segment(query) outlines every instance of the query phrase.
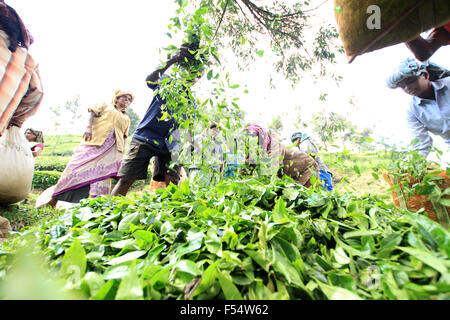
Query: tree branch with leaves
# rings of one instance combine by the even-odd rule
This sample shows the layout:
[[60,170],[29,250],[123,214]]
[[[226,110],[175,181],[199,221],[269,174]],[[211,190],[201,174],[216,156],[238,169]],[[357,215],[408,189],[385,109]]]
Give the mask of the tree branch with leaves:
[[[198,0],[189,2],[194,6],[203,6],[207,8],[211,23],[216,26],[213,39],[218,48],[231,48],[238,59],[237,64],[242,69],[246,69],[257,56],[256,52],[261,53],[257,46],[265,42],[268,43],[275,57],[274,66],[277,72],[281,72],[286,78],[295,83],[300,80],[303,71],[312,71],[316,65],[320,67],[319,76],[325,76],[327,64],[335,62],[336,55],[343,52],[342,47],[335,42],[338,37],[337,29],[330,25],[322,25],[316,29],[317,20],[315,14],[320,7],[328,1],[297,1],[289,4],[290,1],[224,0]],[[185,1],[177,0],[180,6],[186,5]],[[271,4],[260,6],[259,2]]]

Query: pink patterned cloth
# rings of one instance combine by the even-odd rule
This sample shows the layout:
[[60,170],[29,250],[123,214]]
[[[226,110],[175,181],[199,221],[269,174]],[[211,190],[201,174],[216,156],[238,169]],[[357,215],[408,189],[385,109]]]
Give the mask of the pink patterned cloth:
[[272,137],[265,128],[264,128],[257,124],[252,124],[243,129],[243,130],[248,131],[252,131],[258,134],[259,139],[263,139],[262,140],[264,143],[265,148],[268,152]]
[[104,194],[109,194],[111,190],[111,177],[116,177],[121,164],[122,155],[115,146],[116,142],[114,131],[112,131],[102,146],[89,146],[81,145],[74,149],[73,156],[63,172],[54,190],[53,197],[71,190],[77,189],[90,184],[90,193],[92,198]]

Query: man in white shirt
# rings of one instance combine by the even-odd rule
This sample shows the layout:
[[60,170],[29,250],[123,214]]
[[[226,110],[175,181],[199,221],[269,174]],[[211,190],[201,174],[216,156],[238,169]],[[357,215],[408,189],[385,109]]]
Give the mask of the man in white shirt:
[[441,71],[437,71],[439,66],[431,63],[422,63],[412,58],[408,58],[401,63],[396,71],[388,78],[387,83],[388,87],[393,88],[402,88],[404,92],[412,96],[411,104],[407,112],[407,121],[413,138],[418,140],[414,147],[420,154],[426,157],[429,155],[433,142],[430,133],[441,136],[447,145],[447,150],[441,150],[448,153],[450,145],[450,80],[450,71],[441,68]]

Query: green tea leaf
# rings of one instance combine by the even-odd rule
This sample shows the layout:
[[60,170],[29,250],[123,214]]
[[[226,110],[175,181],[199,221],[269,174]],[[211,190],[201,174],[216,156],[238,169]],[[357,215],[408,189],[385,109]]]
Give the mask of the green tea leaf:
[[320,282],[317,282],[320,288],[330,301],[331,300],[361,300],[363,299],[356,294],[346,289],[338,287],[332,286],[327,285],[319,281]]
[[368,231],[353,231],[347,232],[344,234],[344,238],[347,239],[357,237],[369,236],[373,236],[381,234],[383,232],[374,230],[370,230]]
[[136,261],[133,261],[126,276],[122,280],[119,286],[116,297],[117,300],[143,300],[143,294],[142,285],[136,270]]
[[242,296],[238,289],[237,288],[232,282],[232,281],[229,276],[219,272],[218,274],[217,272],[218,279],[226,299],[229,300],[243,300]]
[[85,249],[81,245],[78,239],[75,239],[71,246],[66,252],[62,260],[61,273],[67,277],[76,278],[77,280],[81,280],[81,278],[84,274],[86,270],[87,262]]
[[275,201],[275,205],[273,211],[273,217],[274,221],[278,223],[283,222],[287,219],[287,212],[284,200],[281,198],[280,198]]
[[450,207],[450,199],[445,198],[441,198],[440,200],[439,198],[439,203],[445,206]]
[[118,257],[116,257],[108,261],[108,264],[111,265],[119,264],[125,262],[140,258],[142,256],[146,253],[146,251],[140,250],[136,251],[133,251]]
[[401,250],[413,256],[419,260],[433,268],[441,273],[448,273],[448,269],[441,260],[429,253],[424,250],[419,249],[415,248],[401,247],[397,247]]
[[183,261],[179,261],[175,266],[176,269],[182,272],[183,272],[196,276],[200,275],[201,273],[200,269],[198,268],[195,262],[188,260],[181,260]]
[[140,219],[140,215],[139,212],[135,212],[124,217],[120,222],[118,226],[118,231],[123,232],[129,231],[130,229],[130,224],[138,224]]

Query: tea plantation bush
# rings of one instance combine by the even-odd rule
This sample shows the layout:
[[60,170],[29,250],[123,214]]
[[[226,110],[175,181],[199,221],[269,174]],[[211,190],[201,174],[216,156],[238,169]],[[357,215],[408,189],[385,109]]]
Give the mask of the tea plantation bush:
[[57,171],[35,171],[33,177],[32,183],[32,187],[35,188],[45,189],[56,184],[61,176],[61,172]]
[[35,166],[35,170],[40,171],[57,171],[62,172],[71,158],[70,156],[48,156],[42,155],[36,158]]

